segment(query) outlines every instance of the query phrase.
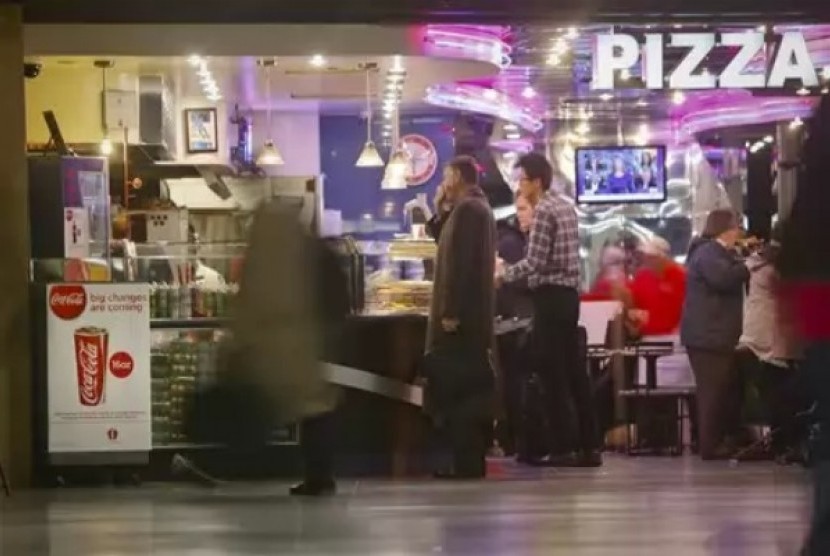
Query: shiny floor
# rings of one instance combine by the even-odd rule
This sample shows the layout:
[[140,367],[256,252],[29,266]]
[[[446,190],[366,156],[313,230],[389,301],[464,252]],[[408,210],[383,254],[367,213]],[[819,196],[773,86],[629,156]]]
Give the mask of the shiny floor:
[[146,485],[141,488],[61,490],[16,493],[11,499],[0,501],[0,555],[218,555],[222,554],[387,555],[634,555],[638,556],[745,555],[757,556],[797,554],[807,515],[807,478],[804,470],[749,463],[733,469],[722,463],[703,463],[690,459],[633,459],[613,457],[599,470],[527,470],[497,463],[492,466],[494,478],[483,483],[449,484],[429,481],[389,482],[341,482],[339,496],[326,500],[290,500],[285,494],[285,484],[230,484],[209,492],[190,485]]

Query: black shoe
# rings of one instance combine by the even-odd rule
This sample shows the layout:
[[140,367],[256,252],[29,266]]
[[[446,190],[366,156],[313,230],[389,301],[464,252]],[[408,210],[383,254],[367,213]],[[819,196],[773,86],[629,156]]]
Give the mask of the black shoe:
[[590,450],[592,451],[583,452],[580,463],[581,463],[580,467],[593,468],[601,467],[603,465],[603,461],[601,452],[597,450]]
[[332,496],[336,494],[336,483],[330,479],[329,480],[317,481],[305,481],[290,488],[289,493],[291,496],[314,497],[319,497]]

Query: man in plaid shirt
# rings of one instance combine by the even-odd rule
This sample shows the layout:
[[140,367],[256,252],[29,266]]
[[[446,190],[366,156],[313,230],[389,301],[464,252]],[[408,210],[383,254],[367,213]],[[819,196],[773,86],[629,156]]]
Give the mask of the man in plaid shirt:
[[556,466],[601,466],[596,415],[587,369],[579,363],[579,283],[580,279],[578,221],[574,204],[551,188],[554,170],[545,157],[537,153],[530,153],[517,162],[521,193],[529,199],[538,199],[531,229],[527,257],[516,264],[507,267],[500,261],[496,277],[507,283],[526,278],[533,293],[534,325],[531,343],[535,371],[542,380],[548,398],[547,409],[553,438],[547,439],[550,454],[538,463]]

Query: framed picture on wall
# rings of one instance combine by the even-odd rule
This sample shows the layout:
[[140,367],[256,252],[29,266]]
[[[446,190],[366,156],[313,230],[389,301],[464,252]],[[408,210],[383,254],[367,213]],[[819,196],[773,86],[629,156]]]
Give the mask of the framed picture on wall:
[[187,152],[191,154],[204,153],[214,153],[218,151],[218,136],[217,113],[216,108],[200,108],[198,109],[187,109],[184,111],[185,119],[185,136]]

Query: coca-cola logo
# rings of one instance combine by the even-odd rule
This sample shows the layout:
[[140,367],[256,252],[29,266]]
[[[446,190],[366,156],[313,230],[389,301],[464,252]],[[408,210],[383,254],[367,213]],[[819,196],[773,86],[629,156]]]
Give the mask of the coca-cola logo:
[[109,364],[110,371],[116,378],[126,378],[130,376],[134,369],[134,361],[131,355],[125,352],[116,352],[111,358]]
[[113,428],[107,430],[107,436],[110,441],[115,441],[118,439],[119,433],[117,429]]
[[84,287],[80,285],[60,285],[52,287],[50,292],[49,301],[49,305],[51,310],[54,315],[63,320],[73,320],[79,317],[85,311],[87,304],[87,296]]
[[88,405],[97,405],[100,401],[97,391],[97,373],[100,357],[99,348],[97,343],[93,341],[82,342],[78,351],[78,363],[80,367],[82,380],[81,387],[81,396],[84,403]]

